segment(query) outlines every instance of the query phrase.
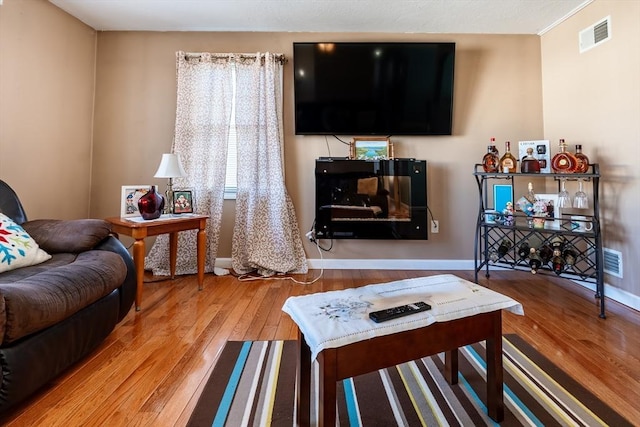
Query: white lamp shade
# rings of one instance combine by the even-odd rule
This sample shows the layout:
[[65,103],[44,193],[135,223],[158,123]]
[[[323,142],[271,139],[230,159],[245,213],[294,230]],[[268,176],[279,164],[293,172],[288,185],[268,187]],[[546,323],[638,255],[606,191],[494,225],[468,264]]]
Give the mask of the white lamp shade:
[[154,177],[159,178],[174,178],[187,176],[184,170],[180,160],[179,154],[173,153],[164,153],[162,157],[160,165]]

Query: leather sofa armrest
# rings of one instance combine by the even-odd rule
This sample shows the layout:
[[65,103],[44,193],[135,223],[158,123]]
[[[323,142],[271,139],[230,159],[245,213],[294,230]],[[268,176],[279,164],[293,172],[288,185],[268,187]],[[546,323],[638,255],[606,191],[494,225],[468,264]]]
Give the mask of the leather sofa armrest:
[[98,219],[57,220],[48,219],[42,219],[24,222],[22,226],[25,230],[38,244],[43,250],[49,253],[78,253],[93,249],[96,245],[108,236],[111,232],[110,224],[106,221]]
[[120,288],[120,310],[118,318],[118,322],[122,320],[127,314],[131,308],[135,299],[137,283],[135,266],[131,255],[123,244],[118,239],[113,236],[109,236],[103,240],[94,248],[100,250],[112,251],[120,255],[124,261],[127,268],[126,278]]

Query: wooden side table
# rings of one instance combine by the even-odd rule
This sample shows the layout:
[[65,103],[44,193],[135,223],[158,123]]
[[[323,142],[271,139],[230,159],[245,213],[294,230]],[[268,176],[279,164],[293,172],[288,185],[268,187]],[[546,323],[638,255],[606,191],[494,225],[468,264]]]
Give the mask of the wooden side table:
[[156,220],[143,221],[137,222],[118,217],[105,218],[112,226],[112,231],[116,234],[124,234],[135,239],[133,246],[133,258],[136,269],[136,277],[137,285],[135,303],[136,311],[140,310],[142,298],[144,271],[145,245],[144,238],[169,233],[170,251],[170,269],[171,279],[175,277],[177,253],[178,232],[194,229],[198,229],[197,238],[197,273],[199,290],[203,288],[206,247],[206,222],[209,216],[201,215],[183,215],[168,217],[164,216]]

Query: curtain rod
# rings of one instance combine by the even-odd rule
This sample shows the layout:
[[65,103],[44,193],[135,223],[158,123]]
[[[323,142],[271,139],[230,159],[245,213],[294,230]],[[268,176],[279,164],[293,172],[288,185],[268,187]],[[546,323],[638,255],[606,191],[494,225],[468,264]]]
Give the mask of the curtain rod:
[[[241,59],[257,59],[259,54],[261,57],[261,59],[264,59],[263,54],[249,53],[207,53],[215,58],[228,58],[233,56],[238,57]],[[186,52],[184,55],[185,59],[198,59],[202,57],[203,53]],[[287,63],[288,60],[284,54],[274,54],[274,59],[282,64]]]

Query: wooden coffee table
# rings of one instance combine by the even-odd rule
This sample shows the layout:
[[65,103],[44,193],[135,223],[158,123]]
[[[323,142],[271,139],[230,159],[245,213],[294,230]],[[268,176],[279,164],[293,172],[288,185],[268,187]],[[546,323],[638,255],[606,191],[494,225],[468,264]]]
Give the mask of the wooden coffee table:
[[[320,426],[334,426],[336,418],[336,383],[341,380],[379,370],[439,353],[445,351],[445,376],[450,385],[458,382],[458,348],[486,340],[487,379],[487,410],[490,417],[499,423],[504,417],[502,347],[502,308],[518,314],[524,314],[521,304],[508,297],[453,275],[438,275],[341,290],[291,297],[284,303],[283,310],[291,316],[299,329],[298,346],[297,383],[298,425],[310,425],[310,409],[312,360],[316,359],[319,366],[318,422]],[[375,323],[368,318],[369,312],[423,300],[432,306],[432,310],[381,323]]]
[[133,246],[133,258],[136,269],[136,279],[137,283],[135,303],[136,311],[140,310],[142,299],[144,272],[145,244],[144,238],[169,233],[170,253],[170,269],[171,279],[175,277],[177,253],[178,232],[197,228],[197,270],[198,284],[200,291],[203,287],[206,247],[206,223],[209,216],[201,215],[181,215],[168,218],[162,217],[161,219],[145,221],[131,221],[124,218],[117,217],[105,218],[112,226],[112,230],[116,235],[123,234],[135,239]]
[[[442,352],[445,352],[445,377],[450,384],[456,384],[458,380],[458,348],[481,341],[486,339],[487,381],[487,401],[488,415],[497,422],[501,422],[504,418],[502,345],[501,310],[442,323],[435,323],[427,327],[375,338],[347,345],[343,347],[326,349],[320,352],[317,358],[319,365],[319,387],[318,426],[334,426],[336,417],[336,383],[341,380],[371,372]],[[310,425],[311,351],[304,338],[303,334],[299,332],[298,347],[297,384],[298,426]]]

